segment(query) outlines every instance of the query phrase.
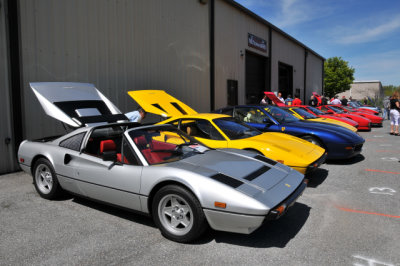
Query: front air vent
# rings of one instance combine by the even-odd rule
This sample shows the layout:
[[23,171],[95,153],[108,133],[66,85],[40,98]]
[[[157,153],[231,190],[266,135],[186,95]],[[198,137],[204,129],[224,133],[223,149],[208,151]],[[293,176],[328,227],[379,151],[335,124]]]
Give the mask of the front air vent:
[[158,104],[152,104],[153,106],[165,112],[167,112]]
[[271,169],[271,168],[267,166],[264,166],[260,168],[254,172],[250,174],[243,178],[249,181],[251,181],[258,177],[259,176],[263,174],[269,170]]
[[255,159],[257,159],[261,161],[265,162],[272,165],[276,165],[277,163],[277,162],[261,155],[257,155],[256,154]]
[[209,177],[215,180],[225,184],[234,188],[236,188],[242,185],[243,183],[242,181],[235,179],[229,176],[225,175],[221,173],[219,173]]
[[171,102],[172,105],[184,115],[188,114],[184,111],[184,110],[179,104],[175,102]]

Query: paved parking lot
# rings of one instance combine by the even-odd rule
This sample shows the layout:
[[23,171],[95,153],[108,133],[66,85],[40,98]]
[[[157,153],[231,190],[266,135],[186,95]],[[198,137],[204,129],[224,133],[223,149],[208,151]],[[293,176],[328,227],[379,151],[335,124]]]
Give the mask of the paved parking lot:
[[350,161],[328,162],[312,175],[308,188],[300,199],[284,217],[279,220],[268,223],[251,235],[244,235],[211,231],[204,237],[194,244],[180,244],[169,241],[162,237],[150,218],[142,216],[77,198],[68,198],[57,201],[48,201],[39,197],[32,184],[32,178],[21,172],[0,176],[0,265],[83,265],[87,264],[172,265],[237,264],[256,265],[400,265],[400,137],[389,135],[387,119],[383,128],[373,128],[371,132],[360,132],[366,140],[362,154]]

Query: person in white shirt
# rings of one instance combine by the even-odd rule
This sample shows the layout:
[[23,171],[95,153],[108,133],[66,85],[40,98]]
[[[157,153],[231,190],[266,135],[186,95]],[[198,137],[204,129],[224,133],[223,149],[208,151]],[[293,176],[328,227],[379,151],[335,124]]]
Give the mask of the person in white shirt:
[[339,100],[337,95],[333,98],[335,99],[331,101],[331,104],[337,105],[341,105],[341,101]]
[[278,92],[278,94],[277,98],[283,103],[285,103],[285,101],[283,97],[282,98],[282,93],[280,92]]
[[145,117],[146,116],[146,112],[141,108],[138,109],[138,110],[126,113],[125,116],[132,122],[136,122],[140,123]]

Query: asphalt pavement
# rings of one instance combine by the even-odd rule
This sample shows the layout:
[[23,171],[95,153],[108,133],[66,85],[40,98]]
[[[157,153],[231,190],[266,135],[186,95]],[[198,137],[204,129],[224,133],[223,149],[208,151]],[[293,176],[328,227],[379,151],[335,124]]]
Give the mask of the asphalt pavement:
[[303,195],[283,218],[267,223],[250,235],[245,235],[212,231],[193,244],[181,244],[169,241],[162,236],[150,218],[89,201],[84,199],[69,197],[56,201],[50,201],[40,198],[36,192],[32,183],[32,177],[22,172],[14,173],[0,176],[0,265],[206,265],[385,265],[400,265],[400,136],[389,136],[389,123],[385,119],[383,128],[373,128],[371,132],[360,132],[366,140],[362,154],[350,160],[329,162],[323,165],[311,177],[308,187]]

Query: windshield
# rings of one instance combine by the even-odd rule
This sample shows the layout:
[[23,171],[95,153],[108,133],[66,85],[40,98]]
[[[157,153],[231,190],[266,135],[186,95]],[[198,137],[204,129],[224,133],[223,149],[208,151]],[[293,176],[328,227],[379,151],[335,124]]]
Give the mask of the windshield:
[[340,108],[332,106],[330,106],[331,109],[337,113],[343,113],[343,112]]
[[209,150],[209,148],[203,144],[187,135],[178,129],[171,127],[148,127],[129,131],[129,135],[134,143],[147,161],[149,165],[172,162],[180,160],[197,154],[201,154]]
[[310,113],[303,109],[299,108],[293,108],[292,110],[296,112],[298,114],[305,119],[313,119],[317,118],[316,116]]
[[317,115],[324,115],[325,113],[318,109],[310,106],[308,108],[314,113]]
[[269,106],[264,108],[264,110],[268,112],[271,115],[280,123],[287,123],[299,121],[300,120],[288,112],[280,108],[273,106]]
[[227,118],[222,118],[214,119],[213,122],[225,133],[227,137],[231,140],[243,139],[255,136],[261,134],[261,132],[256,129],[245,124],[231,117],[225,117]]

